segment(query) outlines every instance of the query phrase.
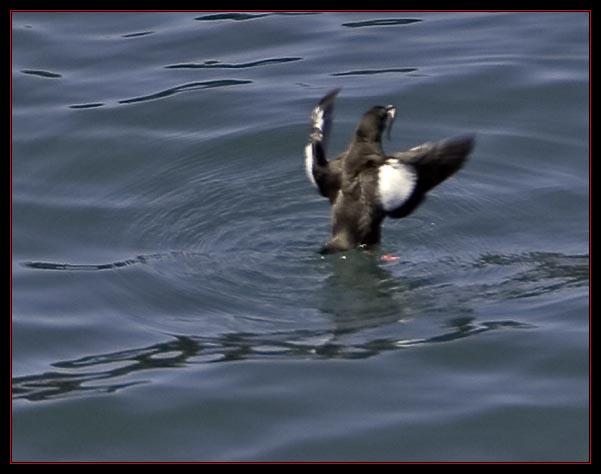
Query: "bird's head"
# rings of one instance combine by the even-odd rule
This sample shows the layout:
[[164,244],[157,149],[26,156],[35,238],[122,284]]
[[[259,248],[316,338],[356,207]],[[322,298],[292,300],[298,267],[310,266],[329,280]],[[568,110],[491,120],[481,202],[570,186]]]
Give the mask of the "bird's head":
[[388,128],[388,139],[390,139],[391,130],[396,114],[395,106],[389,105],[387,106],[374,106],[364,114],[355,131],[355,139],[364,142],[373,142],[380,143],[381,141],[383,132]]

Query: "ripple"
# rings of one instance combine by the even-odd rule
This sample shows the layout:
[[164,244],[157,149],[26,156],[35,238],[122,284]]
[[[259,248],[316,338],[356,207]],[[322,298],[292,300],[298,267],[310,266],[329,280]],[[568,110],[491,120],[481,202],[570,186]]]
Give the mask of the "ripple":
[[156,33],[153,31],[146,31],[142,32],[138,32],[126,34],[122,35],[122,38],[136,38],[145,36],[150,35]]
[[31,75],[44,78],[61,78],[62,76],[63,75],[57,73],[41,70],[21,70],[22,73],[25,74]]
[[74,109],[88,109],[102,107],[106,104],[102,103],[99,102],[97,103],[78,104],[70,105],[69,108]]
[[283,16],[309,16],[320,15],[324,13],[322,12],[314,12],[301,11],[297,12],[280,12],[272,13],[272,15]]
[[233,64],[221,63],[218,61],[206,61],[203,63],[185,63],[166,66],[164,67],[168,69],[241,69],[274,64],[279,64],[298,61],[304,59],[300,57],[284,57],[282,58],[274,58],[244,63]]
[[343,23],[342,26],[351,28],[368,27],[386,26],[405,25],[411,24],[423,21],[424,20],[412,18],[400,18],[398,19],[380,19],[364,21]]
[[250,20],[264,17],[271,15],[267,13],[262,14],[236,13],[221,13],[215,14],[207,15],[195,18],[196,21],[206,21],[229,20],[239,21]]
[[[386,352],[404,350],[425,345],[451,342],[491,331],[529,329],[535,326],[511,320],[490,321],[478,324],[473,318],[458,318],[436,334],[428,338],[402,339],[391,337],[359,342],[345,341],[347,334],[338,334],[327,331],[300,330],[267,334],[231,333],[217,337],[173,335],[169,340],[148,346],[107,353],[89,355],[75,359],[56,362],[51,365],[58,370],[12,378],[12,392],[14,400],[23,399],[34,402],[68,398],[96,393],[111,393],[143,383],[152,383],[151,375],[153,370],[169,368],[178,369],[200,364],[223,363],[246,360],[364,359]],[[149,379],[140,380],[141,375],[146,373]]]
[[42,270],[67,271],[92,271],[111,270],[125,267],[137,264],[145,264],[151,259],[161,258],[161,255],[153,255],[145,256],[141,255],[133,258],[114,262],[97,264],[75,264],[37,261],[22,262],[22,266],[33,269]]
[[245,80],[215,80],[211,81],[205,81],[189,83],[148,95],[140,97],[125,99],[119,101],[120,104],[127,104],[148,101],[168,97],[183,92],[195,90],[199,90],[232,86],[249,84],[253,81]]
[[[161,180],[170,180],[173,175],[189,175],[189,184],[166,194],[148,196],[149,200],[162,204],[130,224],[133,237],[168,255],[167,259],[155,262],[141,270],[149,272],[157,287],[169,288],[179,301],[188,300],[192,308],[202,308],[202,319],[218,329],[227,327],[223,316],[236,321],[236,327],[250,330],[288,323],[296,325],[304,318],[304,325],[321,324],[322,320],[311,304],[298,306],[299,298],[311,300],[321,275],[313,270],[320,261],[317,251],[319,239],[315,227],[306,225],[313,212],[298,197],[308,190],[304,181],[290,178],[297,175],[296,170],[290,173],[282,166],[249,162],[247,151],[251,140],[258,146],[271,147],[260,136],[252,135],[247,138],[230,141],[246,143],[241,150],[204,148],[201,159],[213,165],[198,170],[198,158],[174,166]],[[135,294],[138,284],[125,277],[122,286],[129,287],[128,294]],[[189,316],[192,327],[199,321],[197,317]],[[151,190],[151,184],[147,183],[143,187]]]
[[359,70],[355,70],[344,72],[330,74],[333,76],[343,76],[366,75],[373,75],[389,73],[410,73],[418,70],[415,68],[406,67],[408,68],[395,68],[381,69]]
[[566,255],[549,252],[530,252],[525,254],[515,255],[498,255],[488,254],[484,255],[475,263],[476,267],[482,268],[492,266],[512,267],[518,270],[511,278],[499,283],[496,292],[502,294],[508,299],[518,299],[542,295],[554,292],[565,287],[581,287],[588,286],[590,281],[590,260],[589,255]]

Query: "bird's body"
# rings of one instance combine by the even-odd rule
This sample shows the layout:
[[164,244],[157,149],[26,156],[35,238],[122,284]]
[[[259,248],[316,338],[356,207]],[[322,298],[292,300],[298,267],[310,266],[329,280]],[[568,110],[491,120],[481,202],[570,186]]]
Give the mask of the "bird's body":
[[378,244],[381,238],[381,226],[385,217],[396,218],[406,217],[422,203],[428,191],[456,172],[464,163],[473,146],[473,137],[466,137],[444,140],[437,143],[422,145],[403,152],[386,155],[383,150],[381,140],[383,131],[391,126],[397,112],[393,106],[375,106],[365,113],[355,131],[349,147],[335,159],[328,161],[326,155],[328,140],[332,122],[334,100],[339,90],[334,90],[322,99],[312,113],[312,129],[309,142],[305,149],[305,163],[308,177],[322,195],[328,199],[332,206],[332,236],[323,248],[321,253],[331,253],[359,247],[368,247]]

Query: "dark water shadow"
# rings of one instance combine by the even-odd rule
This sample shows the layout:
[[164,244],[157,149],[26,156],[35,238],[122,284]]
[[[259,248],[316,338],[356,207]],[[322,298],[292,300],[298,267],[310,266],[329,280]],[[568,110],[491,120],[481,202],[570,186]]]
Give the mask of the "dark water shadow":
[[219,13],[201,16],[194,18],[197,21],[223,21],[221,20],[239,21],[252,20],[272,16],[302,16],[319,15],[324,12],[306,12],[302,11],[298,12],[291,11],[291,12],[252,13],[236,13],[232,12],[228,13]]
[[125,34],[120,37],[124,38],[136,38],[151,35],[155,33],[154,31],[146,31],[142,32],[137,32],[133,33]]
[[64,77],[62,75],[57,73],[41,70],[22,70],[21,73],[29,75],[31,75],[43,78],[51,78],[51,79]]
[[297,12],[291,11],[293,12],[275,12],[270,15],[279,16],[306,16],[321,15],[325,12],[311,12],[303,11]]
[[[140,97],[119,100],[117,104],[130,104],[166,98],[180,93],[198,90],[210,89],[249,84],[253,82],[249,80],[223,79],[225,80],[220,80],[202,81],[185,84]],[[81,104],[74,104],[69,106],[70,109],[91,109],[105,106],[106,104],[98,102],[93,103]]]
[[69,108],[74,109],[89,109],[102,107],[106,104],[98,102],[94,102],[96,103],[78,104],[70,105]]
[[106,263],[90,264],[80,264],[38,261],[30,261],[22,262],[21,265],[26,268],[40,270],[63,271],[91,271],[114,270],[138,264],[144,264],[149,263],[149,261],[161,259],[166,255],[163,254],[154,254],[150,255],[141,255],[128,259]]
[[120,104],[129,104],[165,98],[180,93],[190,91],[225,87],[250,84],[253,81],[245,80],[240,80],[229,79],[225,80],[220,80],[204,81],[189,83],[178,86],[144,96],[117,101]]
[[374,75],[392,73],[399,73],[406,74],[411,73],[417,71],[417,68],[407,67],[405,68],[397,68],[377,69],[355,70],[343,72],[335,73],[330,74],[333,76],[346,76],[369,75]]
[[255,14],[245,13],[215,13],[217,14],[204,15],[199,17],[193,18],[197,21],[216,21],[223,20],[242,21],[256,19],[271,15],[268,13]]
[[234,64],[222,63],[218,61],[207,61],[203,63],[184,63],[165,66],[168,69],[243,69],[276,64],[280,64],[299,61],[304,58],[299,57],[285,57],[281,58],[273,58],[255,61],[251,62]]
[[398,26],[407,25],[423,21],[422,19],[410,18],[399,18],[395,19],[377,19],[365,21],[360,21],[343,23],[342,26],[350,28],[372,27],[389,26]]

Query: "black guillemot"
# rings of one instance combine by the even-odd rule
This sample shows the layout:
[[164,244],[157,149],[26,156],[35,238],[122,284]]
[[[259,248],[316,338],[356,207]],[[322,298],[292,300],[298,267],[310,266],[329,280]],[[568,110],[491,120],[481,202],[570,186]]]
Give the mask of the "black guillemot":
[[427,192],[451,176],[462,167],[474,145],[473,135],[447,139],[434,143],[426,143],[403,152],[384,154],[381,141],[383,132],[387,129],[389,133],[397,111],[393,105],[373,107],[365,113],[355,130],[351,142],[346,150],[336,158],[328,161],[326,156],[327,146],[333,117],[334,101],[340,89],[336,89],[327,94],[312,111],[310,140],[305,149],[305,160],[307,176],[322,196],[326,197],[332,206],[332,217],[331,238],[321,250],[323,254],[344,251],[359,247],[368,248],[380,243],[381,225],[385,217],[400,218],[408,216],[424,201]]

